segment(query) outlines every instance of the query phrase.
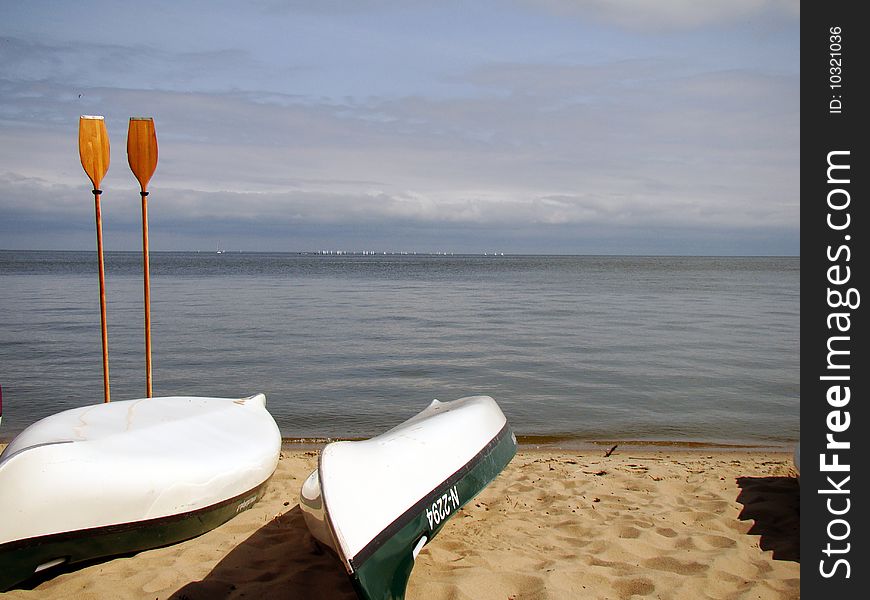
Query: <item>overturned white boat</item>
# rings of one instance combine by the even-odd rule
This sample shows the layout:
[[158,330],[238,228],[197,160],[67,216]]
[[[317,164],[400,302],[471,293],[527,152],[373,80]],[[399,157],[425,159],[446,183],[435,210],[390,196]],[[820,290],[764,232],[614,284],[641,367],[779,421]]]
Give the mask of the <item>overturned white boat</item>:
[[279,429],[265,407],[265,396],[259,394],[243,399],[192,397],[169,397],[113,402],[71,409],[40,420],[18,435],[0,455],[0,592],[50,567],[158,547],[195,537],[219,525],[256,503],[278,463],[281,441]]
[[511,460],[516,451],[516,439],[498,405],[489,396],[475,396],[444,403],[435,400],[419,414],[381,435],[364,441],[340,442],[327,445],[320,454],[318,467],[303,484],[300,503],[307,525],[313,536],[334,550],[343,563],[359,596],[367,600],[403,599],[414,561],[421,548],[433,538],[448,518],[485,488]]

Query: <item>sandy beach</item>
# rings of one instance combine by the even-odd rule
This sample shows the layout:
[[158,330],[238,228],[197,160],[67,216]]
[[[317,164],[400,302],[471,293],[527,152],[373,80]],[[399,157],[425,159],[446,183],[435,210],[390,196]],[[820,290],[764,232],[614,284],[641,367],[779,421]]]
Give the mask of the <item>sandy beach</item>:
[[[522,448],[507,469],[479,496],[465,506],[419,555],[408,588],[408,600],[630,599],[635,598],[787,599],[800,597],[799,552],[799,486],[789,454],[708,449],[687,451],[670,449],[652,450],[619,446],[609,458],[603,449],[577,451]],[[298,504],[299,485],[316,464],[316,451],[285,449],[265,497],[257,505],[215,530],[184,543],[85,566],[8,592],[4,597],[52,599],[145,598],[185,600],[239,598],[355,599],[355,595],[337,559],[317,546],[306,530]]]

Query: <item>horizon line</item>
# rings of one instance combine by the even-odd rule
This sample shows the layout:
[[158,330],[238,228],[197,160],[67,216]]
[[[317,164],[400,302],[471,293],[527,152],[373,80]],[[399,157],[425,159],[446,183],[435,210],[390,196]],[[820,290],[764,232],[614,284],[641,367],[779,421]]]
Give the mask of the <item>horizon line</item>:
[[[311,250],[224,250],[220,251],[197,249],[185,250],[150,250],[148,254],[165,254],[180,253],[203,254],[283,254],[332,257],[353,256],[436,256],[447,257],[484,256],[496,258],[506,257],[539,256],[588,257],[629,257],[674,258],[684,257],[699,258],[800,258],[801,254],[693,254],[689,253],[677,254],[635,253],[582,253],[560,252],[496,252],[482,251],[476,252],[464,251],[460,252],[438,251],[347,251],[341,250],[333,251]],[[30,249],[0,248],[0,252],[58,252],[97,253],[96,249],[81,250],[77,249]],[[141,254],[142,250],[103,250],[108,254]]]

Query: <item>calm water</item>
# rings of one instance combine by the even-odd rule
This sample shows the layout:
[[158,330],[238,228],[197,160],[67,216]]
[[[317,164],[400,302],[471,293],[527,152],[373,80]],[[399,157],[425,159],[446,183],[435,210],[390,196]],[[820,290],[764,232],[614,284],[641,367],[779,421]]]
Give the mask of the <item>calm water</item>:
[[[799,432],[799,258],[323,256],[251,254],[156,253],[152,255],[152,327],[155,395],[205,395],[239,397],[262,391],[285,437],[374,436],[420,410],[433,398],[447,400],[481,392],[496,397],[518,434],[563,436],[581,440],[667,440],[780,444],[796,440]],[[0,252],[0,376],[4,410],[0,439],[8,439],[33,421],[58,411],[103,400],[96,255],[92,252]],[[144,397],[141,260],[137,252],[107,254],[108,317],[112,399]]]

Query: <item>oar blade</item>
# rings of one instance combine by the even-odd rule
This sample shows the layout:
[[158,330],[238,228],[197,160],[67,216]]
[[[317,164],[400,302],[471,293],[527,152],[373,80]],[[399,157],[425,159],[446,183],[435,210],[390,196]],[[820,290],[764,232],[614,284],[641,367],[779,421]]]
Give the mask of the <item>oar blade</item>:
[[158,158],[158,147],[153,118],[147,117],[131,117],[129,123],[127,145],[128,164],[140,184],[142,191],[146,190],[147,185],[156,169]]
[[79,147],[81,163],[86,173],[90,179],[95,189],[99,189],[101,181],[108,169],[110,160],[110,153],[109,140],[103,116],[81,116],[79,126]]

